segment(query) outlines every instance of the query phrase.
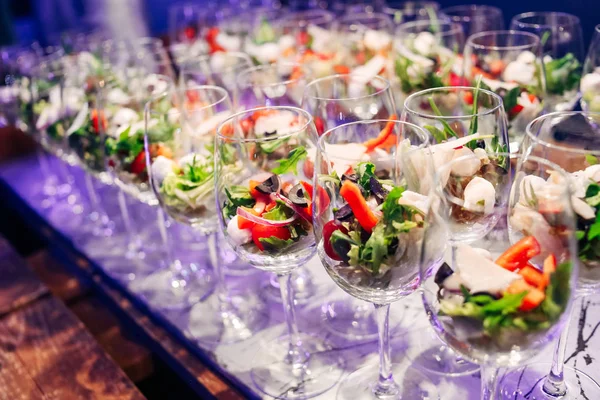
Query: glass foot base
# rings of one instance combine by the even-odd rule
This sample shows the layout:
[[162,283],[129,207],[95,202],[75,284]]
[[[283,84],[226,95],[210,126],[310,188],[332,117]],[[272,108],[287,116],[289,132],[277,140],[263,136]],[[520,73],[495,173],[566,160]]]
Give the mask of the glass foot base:
[[[305,304],[309,301],[314,298],[317,291],[317,288],[312,279],[312,276],[309,271],[304,268],[300,268],[293,272],[291,278],[296,304]],[[278,281],[276,276],[272,274],[269,284],[265,285],[261,290],[266,299],[272,302],[281,303],[281,294]]]
[[341,382],[337,392],[337,400],[353,400],[357,399],[366,400],[371,399],[375,400],[424,399],[432,400],[440,398],[436,385],[423,374],[412,368],[407,368],[406,365],[398,364],[392,364],[392,371],[395,378],[396,388],[392,393],[380,394],[376,394],[376,386],[379,374],[379,365],[372,365],[361,368],[350,374]]
[[174,310],[188,308],[205,299],[213,292],[215,285],[214,278],[211,271],[207,270],[199,271],[185,280],[181,279],[179,280],[173,279],[173,273],[168,270],[164,270],[155,273],[141,280],[130,285],[130,289],[136,293],[141,295],[148,304],[153,308],[161,310]]
[[369,303],[350,300],[339,300],[324,304],[322,307],[324,322],[324,327],[331,333],[337,336],[350,340],[376,340],[378,336],[377,325],[374,317],[373,306]]
[[543,389],[544,380],[551,368],[551,363],[532,363],[520,368],[508,371],[500,380],[498,386],[497,398],[504,400],[586,400],[600,399],[600,386],[592,378],[582,371],[565,366],[564,371],[564,375],[567,391],[564,396],[553,396],[545,393]]
[[269,312],[265,303],[256,295],[247,291],[241,296],[228,296],[229,307],[223,307],[218,297],[215,293],[204,301],[193,306],[190,312],[186,333],[199,342],[210,345],[233,343],[248,339],[264,328],[265,328],[269,320]]
[[409,344],[406,355],[412,362],[412,366],[419,369],[424,372],[438,375],[455,377],[469,375],[477,372],[481,368],[476,364],[472,363],[461,357],[449,347],[444,344],[430,327],[407,332]]
[[254,365],[251,371],[251,378],[258,389],[265,394],[278,399],[305,399],[314,397],[332,388],[340,379],[344,371],[344,362],[334,351],[330,351],[329,345],[321,340],[306,334],[300,334],[299,339],[308,357],[306,363],[295,368],[289,363],[285,361],[289,347],[289,341],[288,336],[281,337],[277,341],[266,344],[258,352],[253,359]]

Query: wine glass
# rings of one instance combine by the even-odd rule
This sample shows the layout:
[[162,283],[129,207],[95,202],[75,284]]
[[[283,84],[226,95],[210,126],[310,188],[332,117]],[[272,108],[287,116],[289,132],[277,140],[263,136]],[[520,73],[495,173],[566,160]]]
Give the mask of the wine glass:
[[[346,123],[364,120],[398,119],[390,84],[384,78],[377,76],[370,81],[364,82],[359,75],[333,75],[317,79],[308,84],[304,92],[302,107],[312,115],[319,135]],[[330,332],[348,339],[377,339],[377,325],[371,308],[369,304],[351,297],[352,301],[344,300],[331,301],[323,306],[325,326]],[[306,161],[303,165],[306,176],[313,177],[314,165]]]
[[64,130],[64,140],[68,149],[63,158],[72,165],[78,165],[85,170],[84,178],[87,196],[91,211],[87,217],[94,226],[92,233],[94,237],[100,237],[105,239],[104,245],[108,246],[116,239],[113,235],[114,231],[114,223],[107,213],[99,194],[99,184],[109,185],[113,182],[106,170],[106,165],[104,155],[104,139],[106,120],[102,107],[99,91],[104,81],[96,68],[98,60],[87,52],[70,55],[65,61],[64,76],[62,96],[62,119]]
[[383,13],[389,16],[396,26],[409,22],[424,20],[429,20],[433,21],[445,18],[439,13],[440,5],[437,1],[422,0],[412,1],[391,2],[387,2],[387,6],[383,8]]
[[481,87],[493,91],[502,97],[509,124],[510,152],[516,152],[525,133],[526,126],[543,111],[546,98],[545,85],[545,75],[542,71],[541,51],[540,40],[535,34],[516,31],[491,31],[473,34],[468,40],[464,52],[464,77],[469,84],[474,85],[481,78]]
[[[481,365],[481,400],[496,399],[497,368],[518,365],[540,353],[559,333],[568,316],[578,272],[575,237],[575,222],[568,185],[559,185],[549,182],[546,190],[538,194],[539,203],[531,204],[531,182],[538,179],[545,183],[550,174],[562,174],[558,166],[543,159],[528,155],[518,160],[518,154],[489,152],[484,160],[470,155],[455,158],[437,170],[434,194],[427,220],[422,254],[421,275],[423,282],[422,298],[430,323],[444,343],[463,356]],[[545,221],[546,206],[551,208],[551,215],[545,223],[533,226],[516,225],[516,221],[531,221],[532,213]],[[491,221],[508,218],[508,229],[493,230],[493,224],[484,223],[479,230],[475,221]],[[475,237],[474,241],[460,241],[451,255],[445,249],[457,238],[456,233]],[[476,161],[482,166],[475,172],[464,173],[463,167]],[[510,178],[511,163],[520,163],[513,183]]]
[[292,107],[261,107],[237,113],[218,127],[215,151],[216,192],[220,227],[226,239],[239,256],[256,268],[277,274],[288,334],[257,352],[251,372],[252,380],[259,390],[272,397],[299,398],[312,398],[328,390],[338,381],[342,373],[343,363],[331,352],[328,344],[319,338],[299,333],[296,318],[291,273],[313,257],[316,251],[309,204],[311,189],[311,181],[298,164],[306,161],[310,150],[314,150],[317,134],[311,117],[306,111]]
[[242,71],[237,77],[236,83],[237,87],[237,97],[234,101],[234,106],[239,107],[276,106],[299,106],[302,100],[302,96],[305,86],[311,79],[310,71],[300,63],[281,62],[276,64],[255,66]]
[[496,7],[485,5],[472,4],[468,5],[459,5],[444,8],[440,10],[441,14],[445,15],[453,22],[461,24],[466,38],[476,33],[487,31],[500,30],[504,29],[504,19],[502,11]]
[[332,128],[346,123],[360,120],[383,119],[397,119],[395,104],[390,83],[384,78],[377,76],[370,78],[354,74],[336,74],[311,81],[305,88],[302,101],[302,107],[312,115],[319,135]]
[[583,76],[580,83],[580,91],[582,95],[581,105],[584,110],[599,112],[600,110],[600,24],[595,26],[593,36],[583,68]]
[[342,65],[361,75],[374,76],[379,74],[384,76],[392,70],[390,63],[391,57],[393,24],[387,15],[380,13],[348,13],[335,21],[332,28],[338,37],[338,45],[343,53],[343,61]]
[[[222,113],[231,113],[231,103],[225,90],[215,86],[198,86],[180,90],[175,99],[178,108],[166,107],[163,100],[168,94],[162,94],[147,103],[145,110],[145,158],[151,186],[163,210],[176,221],[189,226],[208,237],[209,253],[215,276],[214,295],[192,307],[189,324],[186,330],[199,341],[209,343],[231,343],[246,339],[265,326],[268,318],[261,304],[249,293],[242,298],[228,292],[220,262],[214,191],[215,175],[213,158],[214,134],[217,126],[211,118]],[[165,142],[156,128],[159,121],[170,121],[173,139]],[[174,298],[181,295],[173,292]],[[166,294],[156,293],[158,297]],[[194,295],[193,291],[186,294]]]
[[330,28],[334,18],[334,13],[319,9],[310,10],[290,13],[275,21],[274,26],[280,37],[279,42],[282,59],[299,62],[310,66],[311,70],[318,76],[330,75],[336,62],[337,46]]
[[[32,83],[34,67],[41,57],[36,55],[32,47],[9,47],[0,49],[0,126],[13,126],[27,134],[40,145],[41,139],[39,133],[33,126],[33,112]],[[42,181],[32,189],[33,201],[43,209],[51,207],[58,201],[57,197],[58,177],[48,169],[48,162],[45,152],[38,145],[36,152],[39,169],[42,175]]]
[[[57,51],[41,57],[32,71],[32,82],[31,86],[32,102],[32,129],[38,132],[40,142],[45,151],[66,162],[56,162],[57,172],[57,185],[56,192],[59,200],[50,207],[49,219],[58,226],[69,232],[89,233],[96,230],[96,225],[93,220],[91,224],[82,224],[84,207],[81,202],[81,196],[75,185],[74,179],[68,168],[75,160],[67,143],[65,122],[67,102],[72,106],[79,96],[72,96],[73,92],[65,94],[65,60],[63,51]],[[76,107],[70,107],[71,111],[76,110]],[[93,214],[89,213],[88,219]]]
[[[130,287],[153,306],[162,309],[182,309],[193,305],[207,297],[214,288],[214,279],[211,273],[204,268],[193,269],[174,256],[172,249],[173,243],[166,231],[164,215],[150,186],[146,152],[144,146],[145,136],[149,141],[149,150],[152,160],[161,157],[168,159],[173,158],[172,149],[178,133],[182,128],[181,113],[178,107],[182,106],[180,100],[186,94],[198,102],[214,100],[215,95],[213,91],[196,90],[192,88],[184,92],[175,92],[173,83],[167,76],[150,77],[149,83],[141,93],[129,92],[129,101],[113,104],[106,108],[108,122],[106,147],[108,162],[117,184],[123,191],[142,203],[156,207],[158,226],[163,246],[159,254],[166,259],[168,270],[155,272],[157,268],[145,259],[144,268],[136,267],[133,273],[144,276],[132,283]],[[130,238],[130,252],[141,259],[150,258],[143,253],[152,253],[154,243],[147,243],[150,239],[140,236],[143,230],[139,228],[140,218],[132,218],[132,209],[123,197],[119,201]],[[115,98],[120,86],[115,86],[108,91]],[[148,120],[144,120],[144,105],[148,112]],[[139,202],[134,205],[139,208]]]
[[390,362],[389,321],[390,305],[415,291],[419,284],[420,243],[423,231],[422,222],[428,210],[428,188],[420,184],[420,177],[433,175],[428,152],[428,134],[421,128],[407,122],[390,119],[385,120],[358,121],[338,126],[322,134],[309,159],[314,159],[314,182],[312,186],[312,216],[319,257],[328,274],[338,286],[352,296],[374,304],[379,334],[379,366],[367,366],[350,373],[339,386],[337,399],[359,399],[439,398],[437,390],[423,374],[409,368],[399,381],[394,380],[394,374],[398,372]]
[[[598,124],[600,120],[600,114],[589,112],[555,112],[537,118],[529,125],[522,146],[524,157],[528,155],[540,157],[556,163],[566,174],[550,172],[546,182],[534,176],[527,184],[529,191],[523,190],[531,201],[522,203],[523,217],[509,222],[509,227],[519,230],[533,229],[531,224],[535,224],[535,229],[543,230],[548,213],[557,213],[551,205],[544,205],[543,193],[549,190],[548,185],[571,187],[571,201],[575,217],[576,232],[572,234],[578,241],[579,274],[574,296],[580,298],[596,293],[600,290],[600,257],[594,249],[598,248],[600,238],[593,236],[593,230],[597,229],[600,212],[600,204],[593,201],[593,195],[600,190],[600,148]],[[600,387],[590,376],[577,369],[564,366],[569,328],[567,324],[563,330],[556,347],[552,363],[536,363],[527,365],[520,369],[508,371],[499,384],[501,398],[520,399],[532,398],[541,399],[584,399],[591,393],[600,393]],[[547,211],[536,213],[536,204]]]
[[548,109],[552,111],[564,111],[573,110],[579,99],[578,92],[584,58],[583,37],[579,18],[571,14],[556,12],[529,12],[514,16],[511,21],[511,29],[530,32],[536,34],[540,37],[543,57],[543,64],[545,72]]
[[[432,136],[432,157],[436,172],[447,162],[458,157],[477,155],[476,160],[459,173],[473,174],[480,169],[479,160],[489,158],[486,154],[502,152],[508,150],[508,141],[505,115],[502,100],[498,95],[485,89],[468,87],[455,87],[451,88],[436,88],[418,92],[409,96],[404,105],[403,118],[429,131]],[[421,349],[426,356],[419,357],[417,361],[420,368],[432,373],[455,376],[473,373],[478,367],[455,355],[452,350],[427,336],[418,336],[415,346]],[[471,218],[468,224],[460,225],[465,230],[457,229],[451,232],[451,247],[454,255],[458,243],[469,243],[477,240],[496,225],[500,217],[496,214],[491,214],[485,218]],[[431,178],[428,182],[429,187],[434,187]]]
[[465,40],[462,26],[452,22],[436,20],[418,20],[399,25],[395,32],[395,60],[394,77],[398,81],[397,96],[397,102],[402,105],[406,97],[415,92],[436,87],[460,85],[462,72],[461,67],[461,55]]
[[[252,108],[262,106],[300,106],[304,90],[311,77],[309,69],[300,63],[280,62],[270,65],[260,65],[246,69],[239,74],[236,81],[236,93],[237,97],[234,102],[236,109]],[[293,272],[292,279],[297,302],[305,302],[314,297],[317,289],[307,268],[301,268]],[[268,299],[278,302],[280,298],[278,281],[274,274],[270,280],[270,284],[264,288],[263,293]]]
[[[253,60],[255,64],[270,64],[279,61],[283,49],[287,47],[288,38],[278,34],[278,32],[275,26],[276,22],[282,15],[282,11],[279,9],[264,7],[259,7],[254,9],[245,11],[246,17],[250,22],[250,26],[243,39],[243,51],[247,53]],[[227,18],[231,21],[236,22],[236,19]]]
[[207,54],[191,57],[181,60],[179,64],[180,72],[180,83],[182,87],[202,85],[209,85],[218,86],[226,89],[231,99],[236,98],[236,80],[239,74],[252,66],[252,62],[247,54],[239,52],[218,52],[211,55]]

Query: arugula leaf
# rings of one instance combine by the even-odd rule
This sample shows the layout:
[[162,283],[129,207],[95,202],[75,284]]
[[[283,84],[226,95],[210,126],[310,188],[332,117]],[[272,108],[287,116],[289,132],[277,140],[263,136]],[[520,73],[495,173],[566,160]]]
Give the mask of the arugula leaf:
[[275,139],[259,143],[260,148],[263,152],[267,154],[271,154],[281,147],[284,144],[289,140],[289,137],[285,137],[283,138]]
[[[440,119],[440,123],[443,125],[447,138],[448,136],[452,136],[458,139],[458,135],[444,119]],[[428,101],[432,109],[437,116],[443,117],[443,115],[435,103],[433,97],[429,97]]]
[[[507,144],[500,144],[498,136],[494,135],[491,141],[491,149],[493,153],[507,153],[509,152]],[[498,166],[499,166],[505,169],[509,168],[508,167],[508,157],[501,155],[496,156]]]
[[447,135],[441,130],[434,126],[430,125],[425,125],[424,128],[428,130],[431,134],[436,142],[437,143],[441,143],[444,141],[448,139]]
[[294,213],[294,211],[288,207],[281,201],[277,201],[277,205],[269,211],[264,213],[262,216],[265,219],[277,221],[283,221],[291,217]]
[[587,204],[593,207],[599,207],[600,205],[600,185],[597,183],[593,183],[588,186],[586,193],[585,200]]
[[224,202],[223,213],[226,218],[231,218],[236,215],[237,208],[242,206],[247,207],[254,207],[256,200],[252,197],[248,188],[244,186],[235,185],[224,189],[227,198]]
[[275,236],[272,236],[268,238],[259,238],[260,243],[263,245],[264,250],[272,253],[276,253],[288,247],[294,243],[294,240],[290,239],[284,240],[279,238]]
[[265,43],[274,41],[276,37],[275,31],[267,19],[263,19],[257,32],[255,38],[255,43],[259,45]]
[[213,176],[213,163],[209,160],[202,163],[196,158],[196,154],[194,154],[191,164],[187,164],[183,169],[184,173],[183,178],[188,180],[194,183],[199,183],[204,181]]
[[527,294],[526,290],[524,292],[513,294],[506,294],[501,298],[485,305],[482,309],[483,312],[487,314],[496,313],[500,313],[503,315],[505,315],[516,312]]
[[359,177],[358,182],[361,187],[368,193],[370,190],[370,178],[375,176],[375,165],[370,162],[360,162],[356,168],[356,172]]
[[388,254],[388,247],[390,243],[390,238],[385,235],[386,228],[384,224],[377,224],[371,235],[365,244],[365,246],[362,257],[371,264],[371,270],[374,275],[378,274],[382,263],[384,259]]
[[520,95],[521,91],[521,87],[515,87],[507,92],[504,97],[503,100],[505,108],[505,110],[509,113],[518,103],[518,99]]
[[410,81],[410,78],[408,74],[408,69],[412,62],[408,58],[400,57],[396,59],[395,66],[395,71],[400,81],[401,87],[402,92],[406,93],[410,93],[413,91],[413,87]]
[[598,164],[600,162],[597,157],[591,154],[586,154],[585,157],[586,161],[590,166]]
[[546,89],[549,94],[561,95],[565,92],[575,89],[579,84],[581,77],[581,64],[572,53],[568,53],[563,57],[558,59],[554,59],[544,65],[546,73]]
[[402,196],[405,189],[401,187],[394,187],[389,193],[386,198],[382,206],[383,216],[383,221],[396,221],[403,222],[404,220],[403,215],[405,207],[397,203]]
[[273,173],[279,175],[289,173],[297,174],[297,166],[298,162],[302,161],[307,157],[308,153],[304,146],[298,146],[289,152],[287,159],[279,160],[277,162],[279,165],[272,170]]
[[392,224],[395,230],[399,232],[408,232],[412,229],[419,226],[420,225],[416,222],[412,221],[408,221],[400,222],[392,221]]
[[556,271],[551,276],[550,282],[546,289],[546,295],[544,300],[542,303],[541,308],[551,321],[558,319],[566,307],[570,294],[570,289],[569,284],[572,267],[571,262],[566,262],[558,265]]

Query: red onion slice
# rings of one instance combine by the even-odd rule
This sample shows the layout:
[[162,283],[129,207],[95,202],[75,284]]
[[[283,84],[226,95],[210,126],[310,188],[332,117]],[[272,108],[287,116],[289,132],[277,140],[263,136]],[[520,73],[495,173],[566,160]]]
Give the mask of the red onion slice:
[[271,226],[286,226],[290,224],[297,219],[297,214],[295,214],[291,217],[285,220],[278,221],[265,219],[261,217],[255,215],[245,209],[241,207],[238,207],[236,213],[237,215],[246,219],[252,222],[260,225]]
[[271,194],[271,196],[272,200],[279,200],[281,201],[287,206],[296,212],[296,214],[301,216],[304,219],[312,224],[312,219],[310,215],[308,215],[305,208],[295,205],[291,200],[284,196],[278,193]]

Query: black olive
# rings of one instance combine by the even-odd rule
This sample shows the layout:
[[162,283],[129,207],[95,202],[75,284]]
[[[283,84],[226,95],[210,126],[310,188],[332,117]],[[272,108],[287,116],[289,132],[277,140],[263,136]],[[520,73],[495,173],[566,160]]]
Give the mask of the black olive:
[[272,132],[266,132],[265,131],[264,136],[272,136],[277,134],[277,131],[276,130]]
[[380,170],[376,170],[375,175],[378,179],[380,179],[385,180],[390,178],[390,173],[388,170],[382,169]]
[[486,140],[480,139],[476,141],[476,147],[479,148],[484,149],[486,148],[485,141]]
[[267,194],[275,193],[279,192],[280,188],[280,184],[279,177],[276,175],[271,175],[268,179],[264,181],[260,184],[256,186],[256,188],[260,193]]
[[488,296],[496,300],[500,298],[500,296],[497,296],[492,294],[488,292],[476,292],[471,294],[473,296]]
[[304,188],[303,188],[302,184],[298,184],[293,187],[290,190],[288,197],[293,204],[300,207],[306,208],[309,204],[304,192]]
[[343,174],[341,178],[342,183],[343,181],[348,180],[354,183],[357,183],[359,178],[357,174]]
[[370,177],[370,181],[369,182],[370,186],[370,190],[376,199],[378,204],[382,204],[383,203],[388,192],[375,177]]
[[448,264],[444,262],[441,266],[436,273],[434,280],[436,284],[440,285],[450,276],[455,272],[452,269]]
[[343,261],[348,262],[349,258],[348,255],[347,255],[351,248],[351,243],[341,238],[336,238],[336,240],[332,240],[331,242],[332,248],[335,252]]
[[347,204],[346,204],[336,211],[334,214],[335,219],[339,221],[342,221],[350,219],[353,215],[353,213],[351,207]]

